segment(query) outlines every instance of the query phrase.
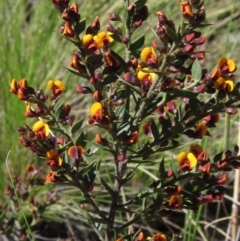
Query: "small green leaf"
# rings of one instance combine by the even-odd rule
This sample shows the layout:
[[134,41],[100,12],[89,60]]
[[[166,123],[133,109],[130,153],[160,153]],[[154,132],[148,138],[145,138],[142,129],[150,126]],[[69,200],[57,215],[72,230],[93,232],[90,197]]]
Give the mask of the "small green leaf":
[[58,120],[64,117],[63,116],[63,115],[65,111],[64,106],[65,108],[65,103],[64,102],[60,104],[55,111],[55,116],[56,120]]
[[97,143],[95,143],[85,140],[85,142],[90,144],[93,145],[89,148],[88,153],[89,156],[93,154],[99,150],[100,149],[105,151],[110,152],[109,148],[107,146],[103,146]]
[[145,39],[145,35],[140,36],[138,39],[137,39],[130,45],[130,49],[131,51],[134,50],[136,51],[137,50],[141,48],[142,48],[143,44],[144,46]]
[[164,162],[164,157],[159,164],[159,170],[160,178],[161,182],[159,183],[164,183],[165,179],[165,174],[166,176],[165,172],[166,173]]
[[124,123],[123,123],[118,126],[117,136],[119,136],[123,134],[128,134],[130,132],[131,128],[131,124],[128,122]]
[[95,54],[97,55],[92,55],[88,56],[88,57],[86,62],[87,66],[94,66],[94,69],[96,69],[101,66],[102,66],[103,62],[103,55],[101,54]]
[[177,43],[179,42],[179,40],[176,32],[171,28],[167,26],[166,27],[166,32],[168,37],[173,41]]
[[65,135],[66,133],[64,132],[66,131],[60,128],[54,127],[51,126],[50,129],[51,131],[60,133],[61,134]]
[[82,168],[78,173],[79,177],[82,175],[89,173],[93,168],[95,172],[96,168],[96,162],[93,162],[88,165]]
[[80,146],[85,147],[86,146],[86,142],[85,141],[86,137],[83,131],[81,131],[77,137],[75,143],[76,146]]
[[63,146],[59,149],[58,148],[58,153],[61,154],[67,150],[69,146],[70,147],[72,143],[73,142],[69,142]]
[[122,69],[124,69],[128,68],[127,64],[123,58],[117,53],[115,51],[111,50],[111,54],[118,60]]
[[81,127],[83,123],[84,119],[85,118],[81,119],[75,123],[73,125],[71,129],[71,133],[72,135],[76,133],[78,130],[79,132],[79,130]]
[[178,178],[179,174],[178,176],[178,164],[177,160],[172,159],[170,162],[170,167],[172,170],[176,178]]
[[137,11],[141,10],[144,5],[146,4],[147,0],[136,0],[135,3],[136,9]]
[[[111,34],[110,37],[114,39],[114,41],[118,42],[122,44],[122,39],[119,35],[115,34]],[[114,43],[114,42],[113,41],[113,43]]]
[[125,104],[121,104],[123,105],[118,106],[115,111],[115,116],[119,118],[120,119],[124,116],[125,110]]
[[196,116],[197,116],[201,115],[202,111],[202,108],[203,104],[196,98],[190,98],[189,101],[189,106],[192,113]]
[[151,129],[153,137],[155,141],[158,140],[159,136],[159,130],[155,122],[154,121],[153,119],[151,122]]
[[105,77],[101,83],[101,85],[103,85],[104,86],[109,84],[117,80],[118,78],[118,76],[114,73],[110,73],[112,74],[109,74]]
[[75,30],[78,35],[82,32],[83,32],[83,31],[86,27],[86,19],[85,18],[83,19],[78,23],[75,25]]
[[85,78],[83,79],[88,79],[88,76],[82,73],[71,67],[65,67],[67,70],[76,75]]
[[171,90],[171,94],[172,93],[179,97],[183,97],[192,98],[197,96],[199,94],[191,91],[190,91],[182,89],[174,88],[172,88]]
[[193,64],[192,67],[191,71],[193,80],[195,81],[193,82],[199,82],[202,78],[202,69],[199,61],[196,59]]
[[224,152],[219,152],[221,153],[216,154],[213,159],[214,162],[220,161],[222,158],[222,156]]
[[114,191],[113,190],[108,184],[101,176],[100,179],[102,185],[103,185],[106,190],[110,195],[112,198],[114,195]]
[[85,168],[84,168],[83,172],[84,171],[83,173],[87,173],[86,172],[88,173],[85,175],[84,174],[83,180],[84,184],[88,187],[89,185],[93,184],[94,181],[96,176],[96,163],[94,162],[92,163]]

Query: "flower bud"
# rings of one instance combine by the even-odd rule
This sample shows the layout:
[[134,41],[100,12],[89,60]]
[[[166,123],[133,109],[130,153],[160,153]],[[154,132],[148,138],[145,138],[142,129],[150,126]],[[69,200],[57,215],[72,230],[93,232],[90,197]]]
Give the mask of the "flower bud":
[[106,146],[108,143],[107,139],[103,138],[102,138],[100,134],[96,134],[95,139],[95,141],[99,144],[103,146]]
[[119,15],[111,13],[108,14],[108,19],[112,21],[121,21],[121,19]]

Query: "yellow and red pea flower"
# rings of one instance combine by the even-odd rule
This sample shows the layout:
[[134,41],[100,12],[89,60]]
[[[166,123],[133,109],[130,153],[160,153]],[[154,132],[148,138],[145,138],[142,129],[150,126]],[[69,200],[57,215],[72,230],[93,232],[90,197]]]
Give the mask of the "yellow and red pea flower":
[[81,59],[81,57],[77,54],[73,54],[72,57],[71,62],[70,60],[69,66],[73,68],[78,71],[78,72],[83,74],[87,76],[86,66],[80,63]]
[[140,70],[137,74],[138,79],[141,81],[143,90],[147,92],[155,79],[157,78],[157,75],[154,73],[150,73],[144,72]]
[[71,146],[68,150],[68,152],[67,150],[68,155],[77,166],[78,164],[82,159],[82,155],[84,151],[83,147],[81,146]]
[[20,88],[19,84],[16,79],[13,79],[10,86],[10,92],[16,94],[16,96],[19,88]]
[[165,234],[161,233],[158,233],[154,235],[153,236],[151,240],[154,241],[167,241],[167,238]]
[[222,76],[230,76],[236,71],[237,67],[235,62],[234,61],[234,60],[226,58],[225,56],[224,56],[219,59],[217,64],[217,68],[212,71],[211,76],[210,74],[211,79],[216,80]]
[[104,114],[104,108],[102,103],[100,102],[95,102],[95,104],[94,102],[90,108],[90,114],[91,118],[89,120],[89,124],[94,124],[92,123],[96,122],[103,125],[107,125],[109,121],[109,117],[108,116]]
[[202,155],[202,154],[204,151],[202,147],[198,144],[192,144],[189,149],[189,152],[194,154],[196,158],[197,158]]
[[35,134],[39,137],[43,139],[49,135],[50,133],[50,129],[48,124],[41,120],[37,121],[33,126],[32,129]]
[[65,88],[65,85],[61,82],[63,81],[57,80],[49,80],[48,83],[48,88],[50,89],[51,93],[51,99],[55,99],[64,92]]
[[207,127],[205,123],[203,122],[199,122],[195,127],[194,133],[193,134],[193,138],[203,139],[202,138],[203,136],[207,134]]
[[100,49],[106,47],[111,43],[113,42],[113,38],[107,32],[103,31],[101,32],[100,32],[96,35],[88,34],[84,35],[82,40],[83,46],[89,50],[94,50],[90,52],[94,52],[96,49]]
[[175,209],[177,209],[181,207],[183,203],[183,199],[181,195],[177,194],[179,195],[172,195],[169,199],[168,203],[168,207]]
[[157,60],[157,56],[155,51],[153,47],[145,47],[141,52],[140,57],[143,61],[147,63],[147,65],[154,66],[156,65]]
[[217,67],[218,65],[218,67],[221,71],[222,72],[232,73],[236,71],[237,68],[235,63],[234,60],[226,58],[224,55],[223,57],[221,57],[218,61]]
[[60,10],[61,12],[65,9],[69,7],[68,6],[70,0],[63,0],[65,1],[61,0],[51,0],[54,6]]
[[48,151],[46,154],[47,163],[51,168],[52,171],[56,171],[62,166],[63,162],[62,158],[61,158],[56,149],[51,149],[53,150]]
[[193,17],[194,14],[193,13],[192,8],[189,2],[190,1],[183,1],[185,2],[181,2],[180,5],[182,13],[182,15],[184,18],[188,18]]
[[227,181],[227,177],[226,173],[224,173],[216,179],[216,184],[221,185],[225,184]]
[[124,241],[124,239],[125,238],[121,237],[116,240],[117,241]]
[[143,128],[144,135],[145,133],[148,137],[153,138],[153,136],[151,128],[151,123],[153,122],[150,121],[145,123],[144,123],[142,128]]
[[112,71],[117,71],[122,68],[121,67],[121,66],[118,60],[112,55],[110,50],[109,50],[105,52],[104,55],[104,64],[106,67],[110,67],[114,70]]
[[211,190],[207,193],[210,194],[213,196],[213,199],[218,200],[222,200],[223,196],[224,198],[225,192],[225,188],[222,186],[217,186],[216,185],[215,190]]
[[138,135],[138,131],[134,131],[133,133],[132,131],[132,134],[126,137],[125,138],[124,140],[127,145],[132,145],[137,143],[138,141],[139,136]]
[[219,118],[219,113],[215,113],[210,115],[209,115],[203,118],[203,122],[206,123],[207,126],[210,127],[215,127],[215,124],[219,121],[220,117]]
[[221,90],[221,89],[227,92],[227,93],[231,92],[234,88],[234,82],[230,79],[226,79],[223,77],[219,77],[214,83],[214,88],[218,89],[216,90]]
[[69,37],[74,37],[75,33],[72,27],[72,24],[69,22],[65,22],[64,26],[60,29],[60,31],[64,36]]
[[165,192],[169,195],[177,195],[182,193],[182,186],[178,185],[168,185],[170,186],[166,186],[164,189]]
[[30,102],[27,102],[26,107],[26,109],[24,115],[26,117],[35,117],[36,116],[36,112],[31,108]]
[[32,173],[36,172],[36,168],[34,164],[30,164],[26,166],[25,171],[28,173]]
[[191,152],[182,152],[178,155],[177,160],[180,166],[180,170],[184,172],[185,171],[189,171],[191,169],[195,168],[197,164],[197,159],[195,155]]
[[135,241],[144,241],[144,236],[143,232],[139,232],[138,236],[136,237]]
[[208,160],[207,162],[200,162],[198,170],[201,172],[208,173],[210,173],[211,168],[211,164]]
[[29,95],[34,93],[34,90],[30,87],[28,86],[27,81],[26,79],[21,79],[18,83],[16,79],[13,79],[11,83],[10,90],[10,92],[16,95],[17,95],[19,100],[28,101],[29,99]]
[[96,134],[95,139],[96,142],[101,145],[106,146],[108,143],[107,139],[102,137],[100,134]]
[[90,108],[90,115],[92,118],[101,120],[103,116],[103,106],[101,102],[95,102],[95,104],[94,102]]
[[48,173],[45,179],[45,183],[59,183],[63,181],[64,180],[60,177],[56,175],[56,172],[52,171]]

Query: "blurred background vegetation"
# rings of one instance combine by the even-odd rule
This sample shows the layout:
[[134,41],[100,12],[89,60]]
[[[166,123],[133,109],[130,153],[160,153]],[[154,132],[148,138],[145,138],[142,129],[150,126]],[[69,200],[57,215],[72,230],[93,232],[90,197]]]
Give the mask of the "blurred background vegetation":
[[[10,83],[13,78],[19,79],[24,78],[28,80],[29,85],[46,90],[47,81],[51,79],[60,79],[65,83],[67,91],[65,97],[69,104],[74,104],[73,111],[74,115],[81,115],[81,113],[86,112],[87,100],[76,94],[75,88],[76,84],[80,83],[81,79],[68,73],[64,66],[67,66],[75,50],[73,45],[69,44],[66,40],[60,37],[57,33],[61,26],[61,22],[58,13],[49,0],[40,1],[34,0],[9,0],[5,1],[0,1],[0,33],[1,38],[0,43],[0,72],[3,86],[0,89],[0,101],[1,105],[0,114],[0,166],[0,196],[3,191],[5,186],[8,181],[8,174],[6,171],[6,156],[10,152],[8,163],[12,175],[18,175],[22,176],[28,163],[37,162],[37,158],[22,147],[19,141],[18,134],[16,130],[17,126],[24,125],[26,120],[23,114],[25,105],[9,92]],[[204,48],[208,51],[206,58],[202,63],[203,66],[211,70],[216,64],[218,59],[223,55],[233,58],[239,67],[240,65],[240,34],[239,30],[240,12],[240,1],[236,0],[213,0],[204,2],[207,15],[207,23],[213,24],[202,30],[207,39]],[[82,17],[87,19],[87,23],[90,24],[96,16],[100,16],[101,28],[102,30],[107,20],[107,13],[114,13],[123,14],[123,5],[124,1],[104,0],[83,0],[76,1],[79,5],[79,11]],[[227,124],[231,130],[229,134],[225,135],[223,130],[227,130],[223,115],[223,121],[218,124],[216,129],[211,133],[213,138],[208,140],[203,138],[202,143],[210,153],[216,153],[223,150],[226,144],[237,144],[239,123],[238,116],[231,118],[227,118]],[[147,36],[146,45],[150,44],[150,40],[152,37],[151,27],[155,27],[157,23],[157,19],[155,13],[160,10],[164,12],[168,18],[172,19],[176,25],[181,22],[179,7],[179,0],[163,0],[159,1],[153,0],[148,0],[148,4],[150,16],[144,24],[144,28]],[[228,182],[228,187],[231,193],[234,176],[232,174]],[[240,77],[240,66],[236,72],[236,79]],[[45,167],[45,163],[38,162],[38,165]],[[145,171],[147,174],[148,168],[154,168],[152,167],[146,167]],[[31,127],[31,119],[27,122]]]

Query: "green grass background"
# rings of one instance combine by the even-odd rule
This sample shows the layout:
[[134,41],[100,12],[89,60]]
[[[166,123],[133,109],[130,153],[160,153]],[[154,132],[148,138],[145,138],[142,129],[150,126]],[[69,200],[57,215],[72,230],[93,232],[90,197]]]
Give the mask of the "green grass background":
[[[77,115],[88,112],[85,108],[87,101],[75,94],[75,85],[82,81],[74,76],[70,75],[64,67],[68,64],[74,51],[74,47],[65,40],[60,37],[57,32],[61,24],[57,10],[52,5],[50,0],[35,1],[35,0],[9,0],[0,2],[0,72],[1,76],[0,101],[1,105],[0,114],[0,194],[3,192],[5,185],[8,181],[8,176],[5,166],[6,155],[10,152],[8,163],[12,174],[21,175],[24,171],[26,164],[35,161],[36,157],[23,148],[19,142],[16,130],[17,126],[24,125],[26,120],[23,115],[25,104],[19,101],[16,96],[9,93],[10,83],[13,78],[20,79],[25,77],[28,81],[29,85],[47,90],[46,86],[49,79],[61,79],[67,85],[67,92],[65,98],[70,101],[70,104],[74,104],[73,113]],[[225,55],[234,59],[239,67],[240,65],[240,34],[239,30],[240,12],[240,2],[237,0],[213,0],[204,2],[207,15],[207,21],[212,25],[202,30],[207,37],[205,48],[209,51],[201,65],[211,69],[215,66],[219,57]],[[81,16],[86,18],[89,25],[95,16],[99,16],[103,30],[106,19],[106,13],[123,13],[122,8],[123,1],[103,0],[91,0],[87,1],[78,1]],[[214,139],[210,140],[204,139],[203,143],[213,153],[220,151],[224,148],[224,143],[237,144],[237,132],[239,127],[238,116],[227,120],[230,127],[229,135],[224,135],[223,131],[225,123],[223,121],[218,124],[218,128],[212,133]],[[148,3],[150,16],[144,24],[144,28],[147,35],[151,36],[150,27],[155,27],[157,23],[155,13],[159,10],[164,11],[167,16],[175,21],[176,24],[180,22],[179,1],[175,0],[170,1],[164,0],[159,1],[149,0]],[[236,80],[239,81],[240,71],[240,66],[236,73]]]

